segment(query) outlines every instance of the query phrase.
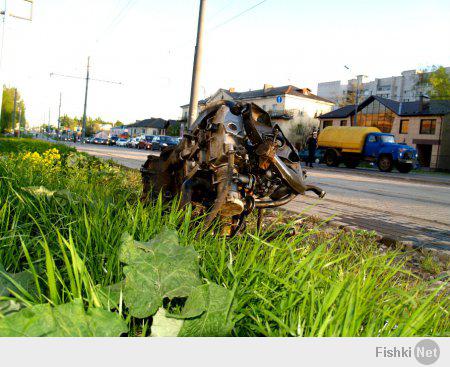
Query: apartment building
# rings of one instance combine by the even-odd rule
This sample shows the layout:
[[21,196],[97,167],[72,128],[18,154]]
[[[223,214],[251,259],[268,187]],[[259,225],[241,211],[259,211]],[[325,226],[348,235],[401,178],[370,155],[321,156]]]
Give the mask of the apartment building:
[[[425,83],[421,83],[429,73],[415,70],[407,70],[402,72],[400,76],[395,76],[380,78],[376,78],[372,81],[363,81],[359,87],[361,100],[370,96],[377,96],[397,101],[402,101],[407,102],[419,100],[420,95],[429,93],[431,87]],[[339,81],[333,81],[318,83],[318,89],[317,94],[318,96],[332,101],[337,104],[346,99],[348,95],[354,93],[356,88],[357,83],[357,79],[350,79],[345,85]],[[446,67],[446,71],[450,76],[450,67]]]

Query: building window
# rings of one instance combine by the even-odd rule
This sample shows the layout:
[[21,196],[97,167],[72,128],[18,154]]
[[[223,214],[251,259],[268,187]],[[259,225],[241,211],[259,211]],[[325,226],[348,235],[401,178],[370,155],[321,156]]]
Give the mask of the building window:
[[273,104],[272,107],[272,109],[273,111],[277,111],[277,104]]
[[325,128],[333,125],[333,121],[331,120],[324,120],[323,123],[323,129],[325,129]]
[[420,122],[420,134],[435,134],[436,120],[437,119],[422,119]]
[[400,124],[399,131],[400,134],[408,134],[409,120],[400,120]]
[[340,122],[340,126],[347,126],[347,120],[341,120]]
[[375,100],[371,103],[358,112],[357,123],[358,126],[375,127],[379,128],[382,132],[387,133],[391,132],[393,122],[395,117],[393,112],[382,104]]

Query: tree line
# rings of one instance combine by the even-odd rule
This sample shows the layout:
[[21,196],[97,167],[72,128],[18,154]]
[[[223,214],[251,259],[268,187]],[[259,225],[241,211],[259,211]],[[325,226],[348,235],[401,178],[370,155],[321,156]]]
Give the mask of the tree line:
[[[86,135],[91,135],[96,133],[100,131],[102,126],[106,125],[110,125],[112,127],[116,127],[125,125],[121,121],[111,122],[105,121],[99,117],[95,118],[87,117],[86,122]],[[60,130],[63,131],[81,131],[82,123],[82,118],[76,117],[71,117],[66,114],[60,117]],[[43,127],[45,130],[48,126],[44,124]],[[54,126],[53,129],[57,129]]]
[[[15,96],[16,88],[3,86],[3,96],[1,109],[0,130],[2,133],[8,131],[16,130],[20,127],[26,127],[26,111],[25,104],[18,90],[16,96],[16,110],[14,115],[14,100]],[[14,122],[13,119],[13,114],[14,116]]]

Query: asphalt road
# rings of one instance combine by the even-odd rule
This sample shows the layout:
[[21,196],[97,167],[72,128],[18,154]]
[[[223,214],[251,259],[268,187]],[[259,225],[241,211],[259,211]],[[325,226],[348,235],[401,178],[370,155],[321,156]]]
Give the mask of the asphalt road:
[[[450,179],[449,175],[382,173],[364,170],[352,170],[344,168],[330,169],[326,167],[318,167],[308,170],[308,182],[316,184],[327,191],[326,198],[319,200],[311,194],[299,197],[284,207],[293,212],[312,214],[324,219],[328,219],[368,230],[374,230],[383,235],[424,246],[450,250]],[[142,151],[133,149],[82,144],[77,144],[77,149],[102,158],[111,159],[130,168],[140,168],[148,154],[157,154],[156,152]]]

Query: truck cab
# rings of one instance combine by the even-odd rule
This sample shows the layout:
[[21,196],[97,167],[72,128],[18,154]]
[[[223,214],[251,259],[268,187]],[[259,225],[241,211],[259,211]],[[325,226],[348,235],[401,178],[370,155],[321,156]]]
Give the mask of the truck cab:
[[400,172],[407,173],[413,169],[416,162],[417,154],[416,150],[408,145],[396,143],[394,135],[380,132],[371,132],[366,137],[363,153],[364,160],[376,162],[381,171],[388,172],[392,170],[395,166]]

